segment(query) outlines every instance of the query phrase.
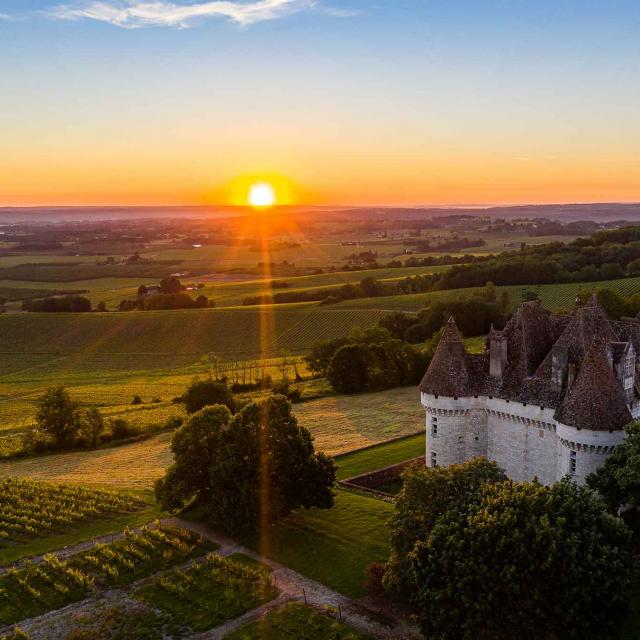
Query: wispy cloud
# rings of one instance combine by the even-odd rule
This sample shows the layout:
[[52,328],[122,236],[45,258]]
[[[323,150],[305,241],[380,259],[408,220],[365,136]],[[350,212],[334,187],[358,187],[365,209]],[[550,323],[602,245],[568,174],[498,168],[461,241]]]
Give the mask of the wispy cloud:
[[0,21],[7,21],[11,19],[9,15],[1,13],[0,14]]
[[76,20],[87,19],[105,22],[124,28],[138,28],[146,26],[185,28],[192,26],[194,22],[209,18],[225,18],[237,24],[245,26],[268,20],[272,20],[315,7],[317,0],[257,0],[242,2],[230,0],[211,0],[178,4],[174,2],[142,0],[89,0],[81,3],[61,5],[51,10],[49,14],[58,19]]

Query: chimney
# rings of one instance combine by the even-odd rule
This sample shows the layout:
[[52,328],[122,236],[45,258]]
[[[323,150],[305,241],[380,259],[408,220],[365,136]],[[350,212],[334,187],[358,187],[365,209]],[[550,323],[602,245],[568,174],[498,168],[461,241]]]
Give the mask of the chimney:
[[572,385],[575,379],[576,373],[576,369],[575,364],[571,363],[568,366],[567,388],[567,389],[571,388]]
[[501,381],[503,377],[504,372],[507,362],[507,340],[502,331],[497,331],[491,326],[489,337],[489,346],[490,364],[489,368],[490,376]]
[[552,348],[552,372],[551,377],[553,385],[558,389],[561,389],[567,372],[568,364],[568,348],[565,346],[555,344]]

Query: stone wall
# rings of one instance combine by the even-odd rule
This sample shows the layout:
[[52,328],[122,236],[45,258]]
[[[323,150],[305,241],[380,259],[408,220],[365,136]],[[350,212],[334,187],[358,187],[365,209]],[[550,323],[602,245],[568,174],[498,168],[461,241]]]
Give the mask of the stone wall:
[[393,465],[364,474],[356,476],[340,481],[339,484],[349,488],[354,488],[368,490],[373,490],[389,481],[399,478],[404,470],[412,465],[425,465],[425,459],[421,455],[420,457],[409,460]]
[[[426,464],[432,466],[434,452],[437,465],[446,466],[462,462],[480,454],[496,462],[513,480],[522,481],[538,478],[543,484],[551,484],[569,473],[579,482],[583,483],[586,477],[600,466],[617,445],[624,440],[624,431],[594,431],[578,429],[559,424],[554,419],[554,409],[484,396],[460,398],[440,397],[422,393],[422,402],[426,412],[427,434]],[[437,417],[437,434],[433,434],[432,420]],[[572,469],[571,458],[575,459],[575,473]]]

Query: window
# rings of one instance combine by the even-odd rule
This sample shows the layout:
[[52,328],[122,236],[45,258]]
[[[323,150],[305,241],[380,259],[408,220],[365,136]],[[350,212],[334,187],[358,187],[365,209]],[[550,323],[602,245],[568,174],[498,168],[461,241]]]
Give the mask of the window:
[[437,456],[436,452],[431,452],[431,467],[435,468],[436,466],[437,468]]
[[625,360],[623,373],[624,379],[624,388],[629,389],[633,387],[634,380],[635,360],[633,354],[629,354]]
[[576,451],[570,451],[569,468],[570,475],[575,475],[576,473],[577,462]]
[[438,428],[437,417],[432,417],[431,422],[431,433],[433,436],[437,436],[438,432]]
[[632,377],[634,373],[634,364],[635,364],[633,355],[631,355],[627,357],[625,361],[624,372],[625,377]]

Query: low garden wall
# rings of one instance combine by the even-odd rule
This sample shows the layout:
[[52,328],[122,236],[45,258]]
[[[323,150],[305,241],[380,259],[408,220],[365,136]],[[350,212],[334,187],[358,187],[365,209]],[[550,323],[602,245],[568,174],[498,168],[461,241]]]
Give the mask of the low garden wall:
[[406,468],[413,465],[425,465],[425,457],[421,456],[370,472],[342,480],[338,484],[346,488],[362,490],[387,497],[393,497],[392,494],[376,489],[390,481],[398,479]]

